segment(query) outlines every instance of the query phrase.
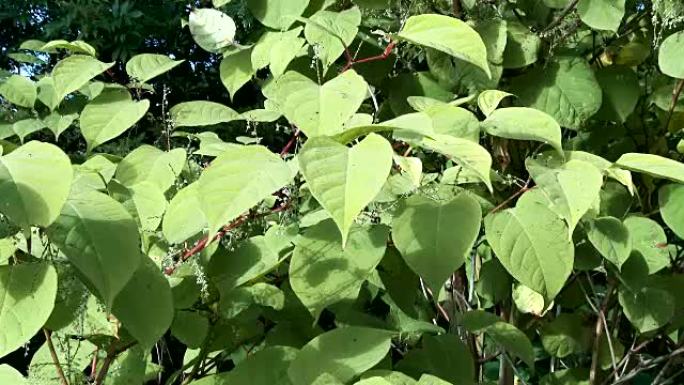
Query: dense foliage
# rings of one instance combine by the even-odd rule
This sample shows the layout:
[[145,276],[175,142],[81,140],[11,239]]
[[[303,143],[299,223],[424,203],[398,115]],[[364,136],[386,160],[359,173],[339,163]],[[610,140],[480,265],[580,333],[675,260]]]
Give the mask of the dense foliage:
[[[1,26],[0,119],[0,360],[0,384],[364,385],[511,384],[676,384],[684,381],[684,148],[684,6],[673,0],[434,0],[214,0],[210,2],[89,0],[67,1],[20,1],[0,5]],[[8,357],[27,354],[28,371]],[[42,344],[34,353],[28,341]]]

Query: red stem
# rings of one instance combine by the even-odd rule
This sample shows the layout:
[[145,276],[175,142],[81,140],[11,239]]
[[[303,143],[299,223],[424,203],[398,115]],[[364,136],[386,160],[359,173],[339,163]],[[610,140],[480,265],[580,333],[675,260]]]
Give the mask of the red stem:
[[395,41],[391,41],[387,46],[382,54],[370,57],[359,59],[353,59],[350,54],[348,49],[345,49],[345,55],[347,58],[347,63],[340,72],[342,73],[346,71],[356,64],[385,60],[390,56],[397,43]]
[[295,143],[301,131],[297,128],[292,137],[288,142],[283,148],[280,153],[280,156],[283,157],[288,154],[292,147]]

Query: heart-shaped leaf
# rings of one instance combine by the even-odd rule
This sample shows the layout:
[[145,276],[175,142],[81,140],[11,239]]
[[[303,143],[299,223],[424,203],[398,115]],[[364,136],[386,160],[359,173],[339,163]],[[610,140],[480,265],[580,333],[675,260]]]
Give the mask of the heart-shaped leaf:
[[172,69],[182,63],[185,60],[174,60],[165,55],[155,54],[139,54],[131,58],[126,64],[126,72],[132,77],[143,83]]

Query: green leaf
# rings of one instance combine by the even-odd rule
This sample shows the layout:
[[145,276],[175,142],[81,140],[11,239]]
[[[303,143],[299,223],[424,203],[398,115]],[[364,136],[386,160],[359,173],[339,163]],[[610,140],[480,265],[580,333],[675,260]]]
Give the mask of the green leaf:
[[541,111],[535,109],[522,107],[511,107],[495,110],[482,123],[482,127],[484,131],[491,135],[510,139],[539,141],[550,145],[562,154],[561,135],[561,128],[553,117]]
[[37,95],[37,89],[35,84],[29,79],[23,76],[17,75],[12,75],[1,84],[0,85],[0,94],[8,101],[18,106],[29,108],[33,108]]
[[424,279],[426,283],[434,292],[438,292],[449,276],[464,263],[465,258],[472,248],[479,233],[482,214],[479,203],[468,194],[463,193],[448,201],[438,202],[420,195],[414,195],[407,199],[402,209],[393,220],[392,238],[395,245],[402,255],[407,264],[413,271]]
[[39,100],[52,111],[61,103],[61,99],[59,99],[55,89],[54,80],[49,76],[45,76],[36,83],[38,90],[38,100]]
[[252,49],[245,49],[226,55],[222,60],[220,66],[220,75],[221,81],[228,91],[233,100],[236,92],[243,86],[250,81],[252,77],[256,72],[256,68],[253,68],[251,60],[252,53]]
[[97,97],[86,106],[81,113],[80,122],[81,131],[87,142],[87,151],[89,152],[96,147],[119,136],[143,117],[149,108],[150,102],[146,99],[139,101],[132,101],[129,93],[125,90],[115,90],[108,92],[104,92]]
[[489,117],[498,107],[501,101],[506,97],[515,96],[515,95],[502,91],[496,90],[485,90],[479,94],[477,100],[478,106],[485,116]]
[[32,225],[47,227],[57,218],[69,194],[73,173],[69,158],[55,145],[33,141],[18,148],[5,156],[0,157],[0,194],[3,202],[0,206],[0,212],[27,232]]
[[299,54],[305,43],[305,39],[299,37],[303,29],[302,27],[297,27],[289,31],[285,32],[266,31],[260,38],[252,49],[251,60],[253,68],[258,70],[266,67],[270,65],[270,69],[275,78],[281,76],[285,71],[290,62]]
[[29,118],[31,119],[24,119],[16,122],[12,124],[12,129],[19,138],[22,143],[23,143],[26,137],[45,128],[46,128],[46,123],[39,119]]
[[0,365],[0,383],[6,384],[19,385],[24,385],[28,383],[22,374],[8,364]]
[[143,182],[137,183],[130,187],[126,187],[115,181],[111,181],[107,187],[111,196],[124,205],[127,210],[136,220],[141,231],[152,233],[158,228],[168,204],[164,195],[160,188],[151,182]]
[[552,304],[547,305],[545,299],[542,295],[522,284],[516,284],[514,290],[513,288],[512,297],[513,301],[520,312],[526,314],[532,314],[541,318]]
[[247,0],[247,6],[256,19],[264,25],[273,29],[280,30],[286,30],[295,22],[297,17],[302,15],[309,4],[309,0],[290,0],[286,1],[276,0]]
[[0,266],[0,357],[3,357],[24,345],[40,330],[48,319],[54,306],[57,290],[57,274],[54,268],[46,263],[36,263],[5,266]]
[[263,236],[255,236],[241,243],[235,250],[229,251],[224,249],[220,249],[213,255],[207,268],[207,274],[216,285],[221,292],[228,292],[233,289],[257,278],[265,274],[277,266],[279,262],[279,250]]
[[[53,346],[58,360],[63,370],[65,376],[70,383],[82,383],[85,379],[84,370],[92,361],[92,356],[98,347],[86,340],[80,341],[76,339],[71,339],[68,335],[52,333]],[[29,374],[28,379],[28,383],[33,384],[60,384],[60,377],[56,370],[49,346],[44,343],[35,353],[31,359],[28,369]]]
[[288,375],[293,384],[304,385],[312,384],[321,374],[328,373],[341,382],[346,383],[372,367],[385,357],[390,348],[391,338],[394,332],[383,330],[361,327],[346,327],[332,330],[318,336],[304,346],[290,365],[288,371]]
[[543,326],[541,330],[541,338],[544,349],[554,357],[564,358],[572,354],[577,354],[586,352],[589,350],[591,342],[591,329],[585,325],[581,316],[576,314],[562,313],[549,323]]
[[319,57],[325,70],[339,58],[343,53],[346,47],[350,46],[357,34],[359,26],[361,22],[361,13],[358,7],[353,7],[340,12],[335,12],[323,10],[316,13],[307,21],[304,32],[307,42],[318,50],[317,56]]
[[435,49],[472,64],[481,69],[491,78],[491,74],[487,59],[487,49],[479,34],[466,23],[458,19],[444,15],[432,14],[424,14],[409,17],[397,37],[410,42]]
[[171,334],[179,340],[189,348],[195,349],[200,347],[208,334],[210,326],[209,321],[202,313],[195,311],[177,311],[174,318],[171,328]]
[[111,306],[117,294],[123,289],[134,274],[140,262],[140,241],[135,221],[121,204],[112,198],[95,190],[73,190],[56,221],[48,229],[48,237],[69,259],[70,261],[97,291],[107,306]]
[[177,148],[167,152],[162,151],[155,147],[148,145],[142,145],[129,153],[117,166],[115,177],[119,182],[127,187],[131,187],[143,182],[149,182],[157,186],[162,192],[166,192],[174,183],[184,167],[186,159],[186,154],[184,148]]
[[648,218],[635,216],[630,216],[622,222],[627,227],[633,250],[637,251],[643,258],[648,268],[648,275],[653,274],[670,265],[670,261],[669,252],[667,248],[667,237],[661,226],[656,222]]
[[433,375],[456,384],[471,384],[474,377],[474,365],[473,360],[468,350],[456,334],[443,334],[436,336],[425,336],[422,340],[422,347],[417,349],[410,350],[397,365],[396,369],[401,371],[415,378],[425,374]]
[[217,52],[233,44],[234,39],[236,32],[236,26],[232,18],[220,11],[210,8],[196,8],[189,14],[188,25],[193,38],[198,45],[203,49],[209,52]]
[[[67,94],[78,90],[86,84],[93,78],[113,66],[115,62],[109,63],[104,63],[99,61],[91,56],[85,55],[72,55],[62,60],[56,64],[51,73],[51,77],[54,84],[54,97],[58,104]],[[52,102],[47,106],[52,108]]]
[[589,379],[589,370],[586,368],[573,368],[561,370],[548,374],[541,379],[540,385],[590,385]]
[[310,138],[323,135],[333,135],[342,131],[344,123],[348,121],[357,111],[366,97],[368,90],[368,86],[364,79],[353,70],[349,70],[320,86],[305,76],[297,72],[289,71],[277,79],[263,91],[265,96],[277,105],[278,110],[282,112],[289,121],[303,131]]
[[582,21],[591,28],[599,30],[607,30],[617,32],[620,25],[625,14],[625,0],[580,0],[577,5],[577,10]]
[[226,373],[221,373],[203,378],[191,383],[193,385],[221,385],[225,384],[238,385],[289,385],[287,378],[287,368],[297,355],[297,350],[291,347],[277,346],[271,347],[267,347],[249,356],[238,364],[234,369]]
[[60,134],[70,127],[73,123],[78,117],[77,113],[62,115],[57,112],[53,112],[43,119],[44,124],[54,133],[56,139],[58,139]]
[[61,39],[59,40],[53,40],[44,44],[40,47],[36,49],[37,51],[52,52],[57,52],[57,49],[64,49],[69,51],[72,53],[84,54],[92,56],[96,56],[96,52],[94,48],[89,44],[81,40],[77,40],[70,42]]
[[171,291],[168,281],[161,272],[159,267],[148,257],[143,256],[137,270],[125,286],[119,293],[113,303],[112,312],[122,324],[140,344],[144,348],[150,348],[164,335],[171,325],[174,315],[174,309]]
[[294,292],[316,319],[322,310],[330,305],[346,299],[352,300],[356,298],[362,285],[374,270],[384,255],[389,231],[386,226],[353,226],[350,232],[346,245],[343,249],[340,235],[333,221],[325,220],[307,230],[297,243],[290,263],[289,280]]
[[674,315],[674,299],[667,291],[649,287],[644,287],[637,291],[632,291],[626,288],[620,288],[618,299],[625,315],[630,322],[642,333],[646,333],[658,329],[668,323]]
[[632,68],[617,66],[610,66],[599,69],[596,73],[597,80],[603,91],[603,103],[601,109],[598,113],[598,116],[603,117],[620,122],[625,122],[634,110],[639,99],[641,91],[638,76]]
[[659,193],[659,199],[660,213],[663,220],[667,225],[680,239],[684,239],[684,185],[678,184],[669,184],[660,188]]
[[462,320],[463,324],[471,332],[483,332],[489,336],[494,342],[512,355],[521,359],[531,368],[534,369],[534,353],[532,345],[530,341],[525,334],[513,325],[503,321],[495,315],[481,310],[476,310],[465,313]]
[[476,143],[466,139],[461,139],[446,135],[438,135],[432,135],[433,139],[425,138],[420,142],[420,146],[439,153],[451,158],[459,165],[472,172],[483,182],[491,192],[492,190],[490,175],[492,160],[490,153],[483,147]]
[[653,177],[658,178],[667,179],[679,183],[684,183],[684,164],[671,159],[656,155],[651,154],[627,153],[621,156],[615,163],[618,167],[635,172],[644,173]]
[[503,64],[504,68],[515,69],[522,68],[534,63],[538,60],[538,56],[541,46],[541,40],[537,34],[531,31],[528,27],[517,21],[509,21],[507,24],[507,40],[503,56]]
[[680,79],[684,79],[684,64],[681,59],[681,53],[684,49],[684,31],[679,31],[667,37],[660,45],[658,59],[658,65],[662,73],[668,76]]
[[200,177],[198,189],[202,209],[208,220],[209,230],[212,235],[223,226],[241,215],[278,190],[284,187],[294,178],[289,166],[277,155],[262,146],[236,146],[228,149],[213,161],[210,167],[206,168]]
[[203,126],[231,122],[240,118],[240,114],[230,108],[219,103],[204,101],[193,101],[180,103],[171,108],[169,111],[174,127],[189,126]]
[[574,256],[574,248],[569,236],[567,224],[542,202],[533,201],[527,192],[521,198],[515,208],[491,214],[485,217],[485,231],[487,240],[501,262],[509,273],[520,282],[541,294],[548,300],[553,299],[562,288],[566,280],[572,271]]
[[590,66],[582,59],[565,57],[553,62],[549,63],[544,67],[537,67],[523,75],[512,80],[511,88],[513,93],[518,96],[520,101],[528,106],[545,112],[552,116],[561,126],[571,129],[578,129],[599,110],[602,104],[602,93],[599,85]]
[[602,217],[588,222],[588,226],[585,229],[589,240],[592,244],[601,254],[601,255],[620,269],[622,265],[630,256],[632,248],[629,231],[627,227],[618,219],[613,217]]
[[162,226],[163,235],[170,244],[179,244],[195,235],[200,233],[208,226],[205,214],[202,212],[198,189],[199,184],[195,182],[179,190],[170,202],[163,219]]
[[174,60],[165,55],[157,54],[139,54],[132,57],[126,64],[126,71],[129,76],[134,78],[143,83],[145,83],[158,76],[169,71],[185,61],[183,60]]
[[348,232],[356,218],[381,190],[390,173],[392,162],[393,151],[388,141],[377,134],[369,134],[366,138],[350,149],[329,138],[311,138],[304,145],[298,156],[300,168],[312,194],[331,216],[337,225],[342,235],[342,245],[346,244]]

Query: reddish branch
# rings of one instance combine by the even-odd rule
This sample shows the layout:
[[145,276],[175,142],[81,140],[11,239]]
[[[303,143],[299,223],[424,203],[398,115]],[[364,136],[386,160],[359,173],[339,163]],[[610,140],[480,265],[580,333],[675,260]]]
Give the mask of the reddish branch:
[[369,62],[386,60],[392,53],[393,50],[397,43],[391,40],[382,54],[365,58],[359,59],[355,59],[351,54],[348,48],[349,47],[345,47],[345,56],[347,60],[346,64],[340,72],[342,73],[346,71],[356,64],[366,63]]
[[528,178],[524,186],[519,190],[513,194],[508,198],[500,204],[490,211],[490,214],[497,212],[506,206],[513,200],[524,193],[530,189],[529,184],[530,186],[531,178]]
[[280,156],[283,157],[289,153],[289,152],[296,142],[300,132],[299,128],[298,130],[297,128],[292,137],[288,142],[283,148],[280,153]]

